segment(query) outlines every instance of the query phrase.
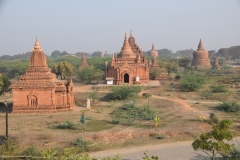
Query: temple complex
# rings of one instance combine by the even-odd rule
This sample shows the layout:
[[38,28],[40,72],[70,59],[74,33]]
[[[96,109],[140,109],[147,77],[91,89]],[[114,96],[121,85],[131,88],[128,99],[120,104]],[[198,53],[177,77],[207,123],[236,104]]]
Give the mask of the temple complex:
[[88,65],[88,63],[87,63],[85,54],[83,54],[82,57],[82,61],[79,67],[79,69],[83,67],[87,67]]
[[125,36],[123,46],[120,53],[119,53],[116,58],[113,53],[112,57],[112,61],[110,65],[106,61],[105,66],[105,79],[107,84],[121,85],[122,84],[139,84],[148,83],[149,81],[149,70],[147,61],[145,56],[139,46],[135,43],[135,39],[131,32],[129,39],[128,39],[126,33]]
[[215,69],[220,70],[221,68],[222,67],[218,64],[218,60],[217,57],[214,57],[214,61],[212,67],[212,69]]
[[152,45],[152,50],[150,50],[149,56],[155,57],[154,56],[158,57],[158,51],[155,50],[155,47],[153,42]]
[[12,113],[29,113],[52,112],[72,110],[75,106],[73,87],[74,87],[71,78],[68,82],[63,80],[57,80],[55,74],[51,73],[51,69],[48,67],[45,55],[39,43],[37,38],[35,45],[30,56],[30,61],[29,66],[25,74],[20,76],[20,80],[11,86],[13,94],[13,104]]
[[194,51],[193,54],[192,64],[190,65],[195,66],[202,69],[209,69],[211,68],[210,61],[208,56],[208,52],[209,51],[205,50],[204,49],[201,39],[200,40],[197,51]]

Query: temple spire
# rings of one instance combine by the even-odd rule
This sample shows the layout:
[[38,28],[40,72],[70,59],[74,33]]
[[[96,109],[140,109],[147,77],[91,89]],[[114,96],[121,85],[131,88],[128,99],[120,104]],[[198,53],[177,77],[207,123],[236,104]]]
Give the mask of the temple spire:
[[36,35],[36,40],[34,48],[34,50],[38,50],[37,49],[41,50],[40,44],[38,40],[38,37]]
[[130,37],[133,37],[132,32],[132,28],[130,32]]
[[152,42],[152,50],[155,50],[154,42]]
[[201,38],[198,46],[198,49],[196,50],[204,50],[204,47],[202,43],[202,42]]

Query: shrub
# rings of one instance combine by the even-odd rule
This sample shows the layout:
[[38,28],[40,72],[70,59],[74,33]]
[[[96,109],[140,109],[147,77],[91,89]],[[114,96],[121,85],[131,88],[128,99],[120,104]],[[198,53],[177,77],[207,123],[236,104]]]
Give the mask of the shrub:
[[218,108],[219,110],[227,112],[236,112],[240,110],[240,104],[239,104],[236,102],[228,102],[224,101],[226,102],[221,102],[223,103],[219,105]]
[[137,106],[133,103],[124,103],[123,106],[113,111],[112,114],[114,115],[113,118],[112,123],[116,123],[115,124],[122,122],[126,122],[128,125],[132,125],[134,121],[134,120],[139,119],[150,120],[154,119],[155,115],[155,111],[151,110],[149,106],[145,106],[142,108]]
[[219,118],[214,114],[216,113],[210,113],[209,120],[207,121],[211,124],[217,124],[219,122]]
[[72,129],[74,125],[75,124],[71,122],[67,120],[68,121],[63,122],[65,123],[57,126],[52,126],[52,128],[57,129],[55,128],[62,129]]
[[13,154],[14,151],[16,151],[14,150],[18,148],[18,143],[16,139],[14,138],[10,138],[10,137],[6,139],[5,139],[4,143],[0,146],[0,155],[4,155],[4,154],[6,155]]
[[80,138],[77,138],[75,142],[73,144],[78,147],[86,148],[87,143],[88,142]]
[[212,93],[218,93],[222,92],[226,92],[229,90],[225,87],[227,86],[220,85],[218,86],[210,86],[210,89]]
[[110,99],[113,100],[125,100],[131,98],[135,96],[140,92],[141,92],[142,88],[141,86],[130,86],[124,85],[122,86],[117,86],[111,87],[111,92],[109,96]]
[[180,75],[176,75],[175,78],[176,82],[177,81],[181,79],[181,76]]
[[21,153],[25,156],[26,156],[25,159],[28,160],[33,160],[36,158],[34,157],[39,157],[41,155],[39,151],[34,147],[30,147],[26,149]]
[[205,83],[205,79],[201,74],[197,74],[195,75],[190,75],[181,80],[180,85],[180,90],[186,92],[195,91],[201,87],[203,87],[201,86]]
[[164,139],[165,137],[166,136],[160,134],[155,137],[158,139]]

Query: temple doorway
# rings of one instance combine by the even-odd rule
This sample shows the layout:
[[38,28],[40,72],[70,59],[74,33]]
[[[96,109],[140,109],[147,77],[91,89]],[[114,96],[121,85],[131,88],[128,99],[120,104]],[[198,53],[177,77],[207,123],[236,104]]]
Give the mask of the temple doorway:
[[124,83],[129,83],[129,76],[126,72],[126,74],[124,74]]

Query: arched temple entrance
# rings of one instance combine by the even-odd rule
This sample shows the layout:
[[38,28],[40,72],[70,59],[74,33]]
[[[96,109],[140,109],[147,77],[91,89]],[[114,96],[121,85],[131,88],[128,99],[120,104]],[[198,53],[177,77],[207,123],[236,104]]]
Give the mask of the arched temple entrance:
[[127,74],[124,74],[124,83],[129,83],[129,74],[125,73]]

